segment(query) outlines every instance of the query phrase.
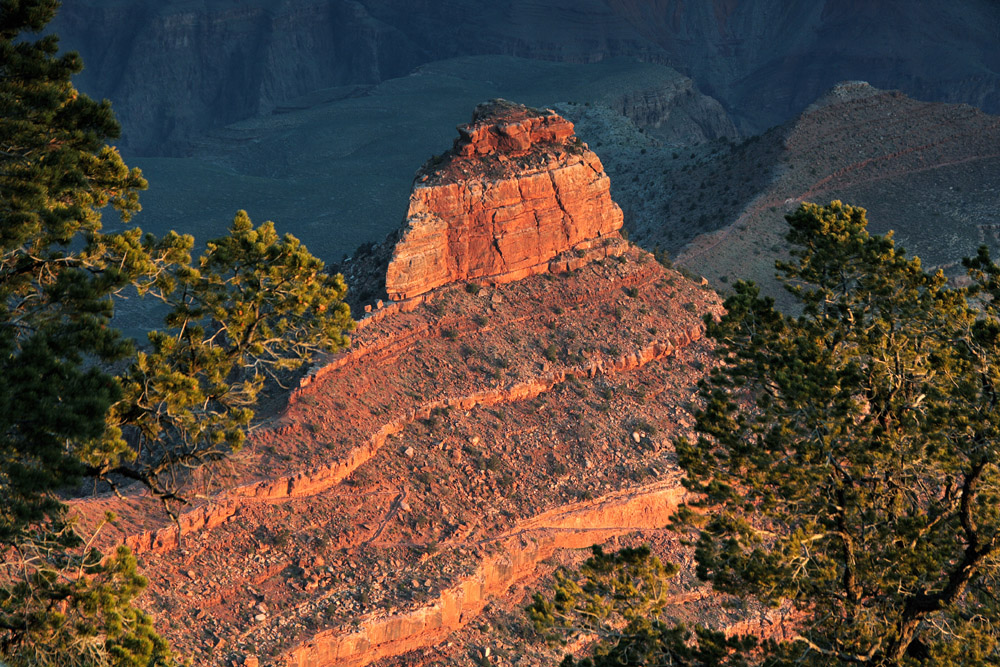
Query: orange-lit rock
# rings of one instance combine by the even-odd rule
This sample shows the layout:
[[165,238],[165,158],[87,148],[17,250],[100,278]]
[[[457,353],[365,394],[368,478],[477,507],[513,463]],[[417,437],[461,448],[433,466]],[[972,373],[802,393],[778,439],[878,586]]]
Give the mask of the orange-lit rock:
[[498,284],[565,267],[565,254],[599,256],[620,252],[618,231],[624,222],[621,210],[611,199],[609,180],[598,157],[573,135],[573,125],[553,112],[535,110],[500,100],[478,106],[470,124],[461,127],[454,148],[440,160],[429,162],[417,176],[400,242],[395,247],[386,275],[386,291],[395,300],[410,298],[451,282],[469,280]]
[[[710,360],[701,316],[719,312],[719,299],[632,246],[615,261],[595,262],[553,281],[538,276],[474,292],[456,283],[411,300],[389,304],[361,322],[349,348],[318,369],[249,438],[238,459],[196,489],[199,495],[172,521],[152,498],[135,488],[122,498],[108,492],[72,503],[84,526],[113,511],[120,519],[100,532],[98,545],[107,552],[124,542],[140,557],[151,587],[141,601],[179,652],[200,665],[233,666],[254,655],[261,664],[303,667],[359,667],[365,664],[416,664],[402,653],[428,651],[434,655],[463,647],[462,633],[476,632],[484,616],[508,605],[520,618],[518,590],[533,588],[547,566],[539,563],[558,550],[581,548],[613,538],[644,540],[657,536],[685,493],[668,444],[693,422],[685,407]],[[550,664],[555,657],[526,644],[524,666]],[[707,593],[686,584],[676,590],[678,609]],[[711,619],[719,629],[747,618],[734,612],[735,619]],[[689,562],[690,557],[665,546],[664,557]],[[629,436],[638,429],[648,434],[637,442]]]

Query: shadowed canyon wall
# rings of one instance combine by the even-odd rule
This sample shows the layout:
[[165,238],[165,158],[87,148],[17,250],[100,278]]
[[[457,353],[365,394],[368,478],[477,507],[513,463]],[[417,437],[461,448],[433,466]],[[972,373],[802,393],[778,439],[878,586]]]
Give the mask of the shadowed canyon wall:
[[111,98],[127,129],[124,143],[143,154],[163,154],[201,130],[271,110],[312,90],[344,86],[342,95],[359,94],[358,87],[403,75],[422,63],[464,55],[509,55],[570,62],[592,62],[623,55],[668,64],[693,77],[702,91],[721,99],[745,131],[758,131],[788,119],[839,80],[862,79],[884,88],[898,88],[921,99],[970,103],[993,113],[1000,109],[1000,4],[986,0],[968,0],[958,3],[914,3],[901,0],[852,1],[716,0],[695,3],[682,0],[503,0],[489,3],[478,0],[300,0],[206,1],[197,5],[177,0],[77,0],[65,4],[55,26],[66,47],[81,50],[88,68],[79,83],[91,95]]

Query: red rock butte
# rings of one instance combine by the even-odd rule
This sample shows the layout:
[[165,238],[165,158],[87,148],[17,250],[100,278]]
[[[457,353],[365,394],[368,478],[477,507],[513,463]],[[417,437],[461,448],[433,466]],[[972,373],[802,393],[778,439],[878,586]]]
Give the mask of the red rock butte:
[[393,300],[409,299],[449,283],[466,280],[497,284],[515,281],[538,273],[570,269],[585,261],[623,252],[624,244],[618,233],[623,223],[623,212],[611,199],[610,182],[597,155],[575,136],[573,124],[550,110],[541,111],[502,100],[494,100],[477,106],[470,124],[458,127],[459,135],[451,151],[430,161],[419,172],[411,194],[407,218],[386,273],[386,291]]
[[[241,450],[222,466],[190,477],[190,505],[171,522],[153,497],[137,488],[80,497],[72,504],[83,526],[93,526],[111,510],[119,520],[103,528],[96,544],[107,551],[123,543],[139,556],[151,586],[141,602],[179,654],[216,667],[374,667],[467,664],[473,647],[490,647],[509,656],[489,664],[531,667],[556,663],[559,652],[522,633],[524,603],[550,569],[549,558],[583,560],[583,548],[613,540],[635,545],[647,543],[688,570],[666,601],[674,617],[770,637],[788,627],[780,615],[718,599],[692,576],[693,550],[666,529],[679,504],[690,500],[671,443],[680,436],[691,438],[696,385],[713,362],[703,317],[722,313],[719,298],[620,238],[621,213],[611,200],[599,160],[573,137],[571,124],[555,115],[497,101],[479,109],[450,154],[422,170],[411,201],[411,218],[391,262],[414,282],[394,293],[423,296],[383,306],[360,321],[350,347],[304,377],[283,408],[274,400]],[[382,274],[389,243],[355,263],[364,279]],[[419,208],[446,227],[415,246]],[[422,247],[436,249],[440,263],[418,261]],[[464,290],[461,280],[505,283]]]

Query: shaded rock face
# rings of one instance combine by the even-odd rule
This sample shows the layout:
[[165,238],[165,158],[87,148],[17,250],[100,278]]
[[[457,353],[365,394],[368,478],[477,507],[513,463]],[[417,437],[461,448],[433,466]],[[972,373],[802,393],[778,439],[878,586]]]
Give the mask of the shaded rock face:
[[867,209],[870,232],[884,234],[893,229],[898,246],[921,259],[928,270],[942,269],[948,277],[963,279],[962,258],[974,255],[983,244],[993,252],[1000,250],[1000,234],[994,231],[1000,196],[1000,119],[968,106],[921,102],[896,91],[884,91],[858,80],[837,84],[794,120],[689,170],[668,185],[673,210],[659,221],[660,227],[636,230],[648,243],[668,246],[666,230],[683,228],[682,215],[713,224],[673,256],[676,262],[716,282],[735,275],[754,281],[782,307],[789,306],[787,293],[774,278],[774,262],[784,252],[787,227],[784,217],[803,202],[845,201]]
[[209,0],[200,4],[154,0],[83,0],[64,4],[53,26],[64,48],[78,50],[87,66],[75,83],[90,96],[110,98],[124,129],[120,143],[138,155],[185,154],[190,141],[203,131],[275,109],[278,105],[311,91],[345,85],[366,85],[406,73],[427,57],[399,30],[372,17],[360,4],[346,0],[305,0],[289,2]]
[[507,2],[404,0],[206,0],[194,4],[185,0],[76,0],[64,4],[53,27],[65,49],[79,50],[87,66],[76,83],[91,96],[110,98],[125,128],[121,143],[139,155],[183,154],[192,150],[189,143],[203,131],[273,110],[313,91],[345,87],[341,94],[358,94],[357,88],[405,75],[423,63],[470,54],[512,55],[560,62],[597,62],[609,56],[650,55],[658,48],[636,33],[626,20],[613,14],[601,0],[514,0]]
[[634,26],[637,33],[656,43],[667,56],[665,60],[696,81],[704,92],[723,101],[742,131],[755,133],[790,119],[840,80],[863,79],[880,88],[898,88],[918,99],[971,104],[993,113],[1000,109],[1000,51],[996,47],[1000,18],[1000,4],[986,0],[914,3],[901,0],[708,0],[699,3],[683,0],[607,0],[608,8]]
[[499,285],[564,266],[559,255],[606,255],[619,247],[623,214],[610,197],[610,182],[598,157],[575,137],[572,124],[551,111],[540,111],[498,100],[477,107],[471,123],[459,128],[460,136],[449,153],[428,163],[418,174],[401,236],[386,272],[386,291],[393,300],[411,298],[448,283],[470,279]]
[[318,89],[372,84],[408,73],[421,64],[462,55],[509,55],[563,62],[594,62],[621,55],[672,65],[694,79],[702,91],[722,101],[745,132],[756,132],[788,120],[839,80],[864,79],[881,88],[899,88],[920,99],[969,103],[994,113],[1000,110],[1000,49],[995,48],[1000,22],[1000,5],[993,0],[912,3],[899,0],[715,0],[696,3],[684,0],[463,0],[436,2],[427,0],[205,0],[76,0],[65,3],[54,27],[66,47],[80,50],[88,67],[79,80],[82,88],[93,96],[110,98],[125,126],[124,143],[143,154],[164,154],[200,131],[270,110]]
[[700,92],[692,79],[679,75],[674,78],[664,79],[656,85],[643,89],[627,91],[616,97],[606,97],[597,101],[631,120],[635,125],[654,136],[670,144],[697,144],[721,138],[738,139],[739,133],[733,122],[719,101]]

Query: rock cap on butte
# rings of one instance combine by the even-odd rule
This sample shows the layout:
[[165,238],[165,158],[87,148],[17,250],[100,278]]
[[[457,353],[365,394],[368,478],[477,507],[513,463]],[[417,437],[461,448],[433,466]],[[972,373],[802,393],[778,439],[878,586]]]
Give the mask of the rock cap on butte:
[[386,291],[394,301],[414,297],[448,283],[467,280],[501,284],[568,265],[558,259],[567,253],[591,258],[620,252],[623,244],[618,233],[623,221],[622,211],[610,198],[610,182],[598,157],[574,135],[573,125],[553,111],[533,109],[503,100],[494,100],[476,107],[471,123],[460,127],[453,149],[440,158],[432,159],[419,171],[410,198],[408,214],[386,273]]

